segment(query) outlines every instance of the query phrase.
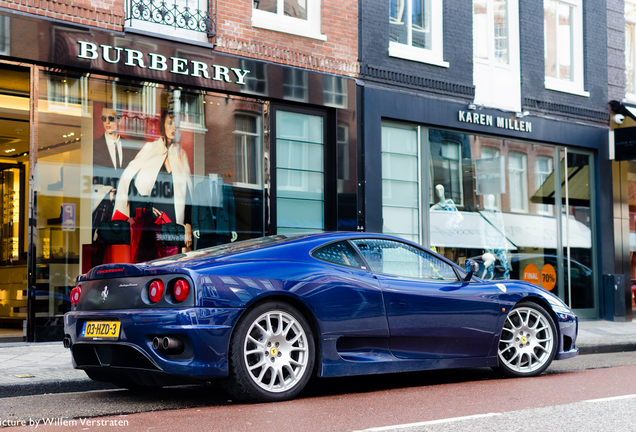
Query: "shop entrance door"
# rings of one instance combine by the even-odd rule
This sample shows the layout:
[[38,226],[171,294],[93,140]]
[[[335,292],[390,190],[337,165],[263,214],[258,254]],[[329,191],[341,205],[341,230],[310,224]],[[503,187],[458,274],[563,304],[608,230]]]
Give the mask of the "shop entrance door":
[[0,134],[0,342],[23,341],[23,322],[27,316],[26,226],[25,221],[26,209],[25,180],[27,174],[29,145],[30,69],[7,64],[0,64]]

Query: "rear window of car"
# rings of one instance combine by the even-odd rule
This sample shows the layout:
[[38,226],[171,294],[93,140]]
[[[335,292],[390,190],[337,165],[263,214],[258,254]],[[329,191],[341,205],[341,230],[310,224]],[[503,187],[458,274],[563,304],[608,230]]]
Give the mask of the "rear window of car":
[[360,268],[364,268],[362,263],[357,254],[348,242],[343,241],[341,242],[333,243],[322,247],[316,250],[312,254],[312,256],[320,260],[349,267]]

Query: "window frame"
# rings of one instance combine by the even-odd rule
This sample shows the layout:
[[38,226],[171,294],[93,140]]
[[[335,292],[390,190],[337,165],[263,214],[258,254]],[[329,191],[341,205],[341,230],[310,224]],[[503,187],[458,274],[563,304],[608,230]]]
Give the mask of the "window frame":
[[[589,97],[590,93],[585,90],[584,66],[583,21],[583,0],[544,0],[544,62],[547,48],[547,42],[545,22],[545,14],[547,3],[553,1],[559,4],[565,4],[573,8],[572,37],[571,44],[572,58],[571,73],[574,79],[568,80],[545,76],[545,82],[544,84],[546,89],[585,97]],[[558,24],[557,22],[556,43],[557,53],[556,51],[557,65],[559,56]],[[558,21],[558,12],[555,18]]]
[[[431,10],[431,31],[432,46],[431,50],[412,46],[412,21],[412,0],[402,0],[407,3],[402,15],[407,18],[408,22],[403,22],[407,27],[408,42],[405,44],[388,40],[388,56],[434,65],[441,67],[450,67],[449,62],[443,60],[443,6],[441,0],[423,0],[430,2]],[[391,18],[389,12],[389,23]]]
[[277,13],[260,10],[253,7],[254,3],[252,1],[252,12],[251,23],[252,27],[294,35],[322,41],[327,41],[327,36],[321,33],[321,0],[307,0],[307,19],[305,20],[284,15],[284,0],[277,0]]

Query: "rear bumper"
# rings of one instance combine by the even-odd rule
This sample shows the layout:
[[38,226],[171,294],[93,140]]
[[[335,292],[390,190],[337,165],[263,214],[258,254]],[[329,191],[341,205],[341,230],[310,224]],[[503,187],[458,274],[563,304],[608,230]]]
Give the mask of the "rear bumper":
[[[210,378],[228,376],[228,351],[233,328],[244,309],[230,308],[186,308],[182,309],[150,309],[70,312],[65,315],[65,337],[69,339],[74,368],[86,370],[89,376],[97,380],[115,382],[116,378],[144,385],[166,385],[190,381],[198,381]],[[80,337],[84,322],[116,320],[121,323],[120,336],[113,340]],[[178,350],[166,350],[152,348],[154,337],[172,337],[183,341],[183,347]]]

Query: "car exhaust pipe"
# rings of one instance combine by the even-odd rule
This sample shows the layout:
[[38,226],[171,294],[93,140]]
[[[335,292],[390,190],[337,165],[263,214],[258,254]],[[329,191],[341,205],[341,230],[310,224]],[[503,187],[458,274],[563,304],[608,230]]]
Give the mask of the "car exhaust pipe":
[[66,336],[63,339],[63,344],[64,348],[68,349],[71,348],[72,344],[72,341],[70,337]]
[[154,350],[158,350],[162,348],[162,340],[158,337],[154,337],[153,340],[153,348]]
[[163,350],[179,350],[183,348],[183,342],[181,339],[173,337],[164,337],[162,341],[162,346]]

